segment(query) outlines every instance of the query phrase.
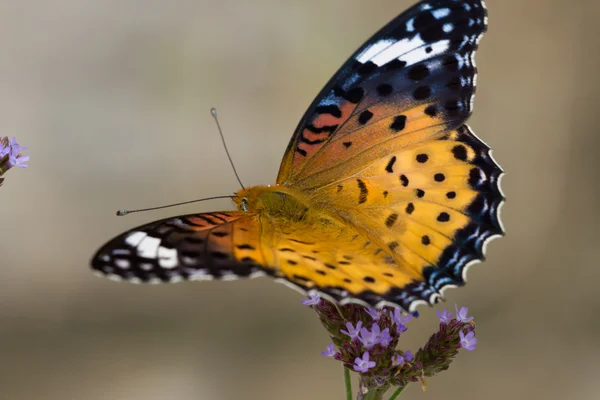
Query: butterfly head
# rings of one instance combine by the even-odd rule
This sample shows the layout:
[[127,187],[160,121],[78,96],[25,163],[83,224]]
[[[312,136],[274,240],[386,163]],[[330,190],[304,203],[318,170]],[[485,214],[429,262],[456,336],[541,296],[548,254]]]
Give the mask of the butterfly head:
[[268,191],[268,186],[255,186],[251,187],[245,188],[237,192],[233,198],[233,200],[237,207],[239,211],[250,212],[254,211],[258,211],[265,208],[263,200],[264,194],[267,189]]

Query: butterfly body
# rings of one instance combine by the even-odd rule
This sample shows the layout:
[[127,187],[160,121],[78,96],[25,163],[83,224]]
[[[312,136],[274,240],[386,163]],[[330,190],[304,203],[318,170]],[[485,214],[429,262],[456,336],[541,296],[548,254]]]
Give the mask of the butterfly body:
[[300,122],[285,153],[275,185],[244,188],[233,197],[238,210],[180,216],[147,224],[118,236],[98,251],[91,264],[96,271],[115,279],[139,282],[172,282],[182,280],[230,279],[266,274],[303,291],[316,292],[335,301],[379,305],[388,304],[411,310],[421,303],[434,303],[445,288],[464,284],[467,267],[483,259],[486,242],[503,233],[498,211],[504,198],[498,185],[502,171],[491,157],[489,147],[479,140],[465,123],[472,110],[476,76],[474,53],[486,26],[486,13],[481,0],[424,0],[393,20],[358,49],[321,91]]

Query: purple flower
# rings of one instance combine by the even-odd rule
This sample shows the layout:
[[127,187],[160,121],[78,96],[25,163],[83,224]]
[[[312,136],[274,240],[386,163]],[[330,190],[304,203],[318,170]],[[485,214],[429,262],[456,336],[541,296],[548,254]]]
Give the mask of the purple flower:
[[311,294],[310,293],[309,298],[303,299],[301,303],[304,305],[308,306],[319,305],[321,300],[319,295],[317,294]]
[[404,355],[405,360],[409,362],[414,360],[414,355],[408,350],[406,351],[405,352],[405,357]]
[[390,311],[390,317],[396,325],[398,333],[402,333],[406,331],[407,331],[407,327],[404,325],[414,317],[410,314],[404,316],[403,317],[400,309],[397,308],[393,310],[395,311]]
[[460,312],[455,304],[456,314],[456,319],[461,322],[465,323],[469,322],[473,320],[473,317],[469,317],[467,316],[468,312],[468,308],[466,307],[461,307]]
[[351,322],[347,322],[346,325],[347,331],[342,329],[341,332],[342,333],[348,336],[352,339],[354,339],[358,337],[359,336],[362,324],[362,321],[358,321],[355,329]]
[[334,344],[331,344],[327,346],[326,351],[320,353],[324,356],[327,357],[333,357],[336,353]]
[[403,365],[405,361],[404,357],[398,354],[395,354],[392,358],[392,365],[395,366],[399,366]]
[[0,139],[0,159],[2,158],[11,152],[11,148],[7,143],[6,146],[0,137]]
[[388,347],[392,341],[392,338],[389,332],[389,328],[385,328],[380,334],[378,340],[380,345],[384,348]]
[[452,313],[448,312],[448,310],[444,309],[441,311],[443,312],[437,311],[436,312],[439,318],[441,323],[448,324],[452,319]]
[[382,311],[375,308],[365,308],[365,311],[372,317],[374,321],[379,321],[382,315]]
[[365,373],[371,368],[375,367],[376,363],[377,362],[369,361],[370,356],[368,351],[363,353],[362,359],[359,357],[356,358],[354,362],[354,367],[353,365],[354,370],[360,372]]
[[16,142],[16,138],[13,136],[12,141],[8,142],[8,138],[4,138],[1,142],[2,144],[2,148],[0,148],[0,159],[8,155],[7,169],[16,166],[16,167],[27,168],[27,166],[25,163],[29,161],[29,156],[22,156],[22,151],[26,150],[28,147],[21,146]]
[[379,343],[379,338],[381,331],[379,325],[375,322],[372,327],[371,332],[365,328],[361,328],[360,333],[359,339],[363,345],[366,349],[370,349],[374,346]]
[[474,337],[475,335],[474,331],[469,332],[465,335],[462,330],[459,333],[460,339],[460,343],[461,347],[469,351],[474,351],[476,348],[477,340],[478,339]]

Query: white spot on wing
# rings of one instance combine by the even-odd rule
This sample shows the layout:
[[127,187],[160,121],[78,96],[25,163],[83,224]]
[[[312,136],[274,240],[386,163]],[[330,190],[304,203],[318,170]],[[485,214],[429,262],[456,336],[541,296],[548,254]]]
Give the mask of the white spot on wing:
[[123,280],[124,279],[120,276],[116,274],[109,274],[108,273],[107,278],[113,281],[117,281],[118,282]]
[[145,236],[139,243],[137,247],[138,255],[144,258],[155,259],[157,256],[159,245],[161,241],[160,239],[148,236]]
[[432,58],[447,51],[450,44],[450,40],[441,40],[430,45],[431,50],[428,54],[425,47],[420,47],[403,55],[404,56],[399,57],[399,60],[406,62],[408,66],[415,64],[427,59]]
[[213,275],[209,274],[208,269],[200,269],[191,274],[188,278],[188,280],[193,281],[212,280],[214,279]]
[[221,278],[220,279],[224,281],[230,281],[238,279],[238,276],[231,271],[229,270],[223,270],[221,274]]
[[413,32],[415,28],[414,29],[414,24],[415,18],[411,18],[406,24],[406,28],[407,32]]
[[115,265],[120,268],[122,269],[126,269],[130,268],[130,262],[126,259],[115,259]]
[[170,249],[160,246],[158,250],[159,265],[163,268],[168,268],[166,269],[175,268],[178,264],[177,249]]
[[394,44],[394,40],[385,39],[377,42],[367,48],[357,56],[356,55],[356,60],[364,64],[369,61],[373,57],[388,47]]
[[451,23],[447,23],[443,25],[443,31],[447,33],[451,32],[454,28],[454,25]]
[[448,8],[441,8],[443,9],[438,9],[433,11],[432,13],[435,18],[438,19],[444,18],[450,14],[450,9]]
[[137,247],[141,242],[147,235],[146,233],[139,231],[137,231],[132,233],[125,239],[125,243],[133,247]]
[[382,51],[370,60],[379,66],[384,65],[393,60],[399,58],[401,56],[412,52],[425,44],[421,38],[417,35],[411,39],[405,39],[398,41],[391,46]]

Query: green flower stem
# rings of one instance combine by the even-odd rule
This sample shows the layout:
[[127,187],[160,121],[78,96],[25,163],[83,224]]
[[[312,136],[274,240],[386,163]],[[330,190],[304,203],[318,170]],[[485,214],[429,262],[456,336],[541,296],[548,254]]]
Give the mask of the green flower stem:
[[405,386],[401,387],[398,387],[397,389],[392,395],[389,399],[390,400],[395,400],[405,388]]
[[387,390],[387,387],[378,389],[373,389],[369,390],[366,394],[359,393],[358,400],[382,400],[384,395]]
[[382,400],[384,395],[389,388],[389,384],[385,384],[385,385],[367,390],[367,387],[364,381],[363,382],[361,378],[358,394],[357,396],[357,400]]
[[352,400],[352,389],[350,371],[349,369],[344,367],[344,374],[346,393],[346,400]]

